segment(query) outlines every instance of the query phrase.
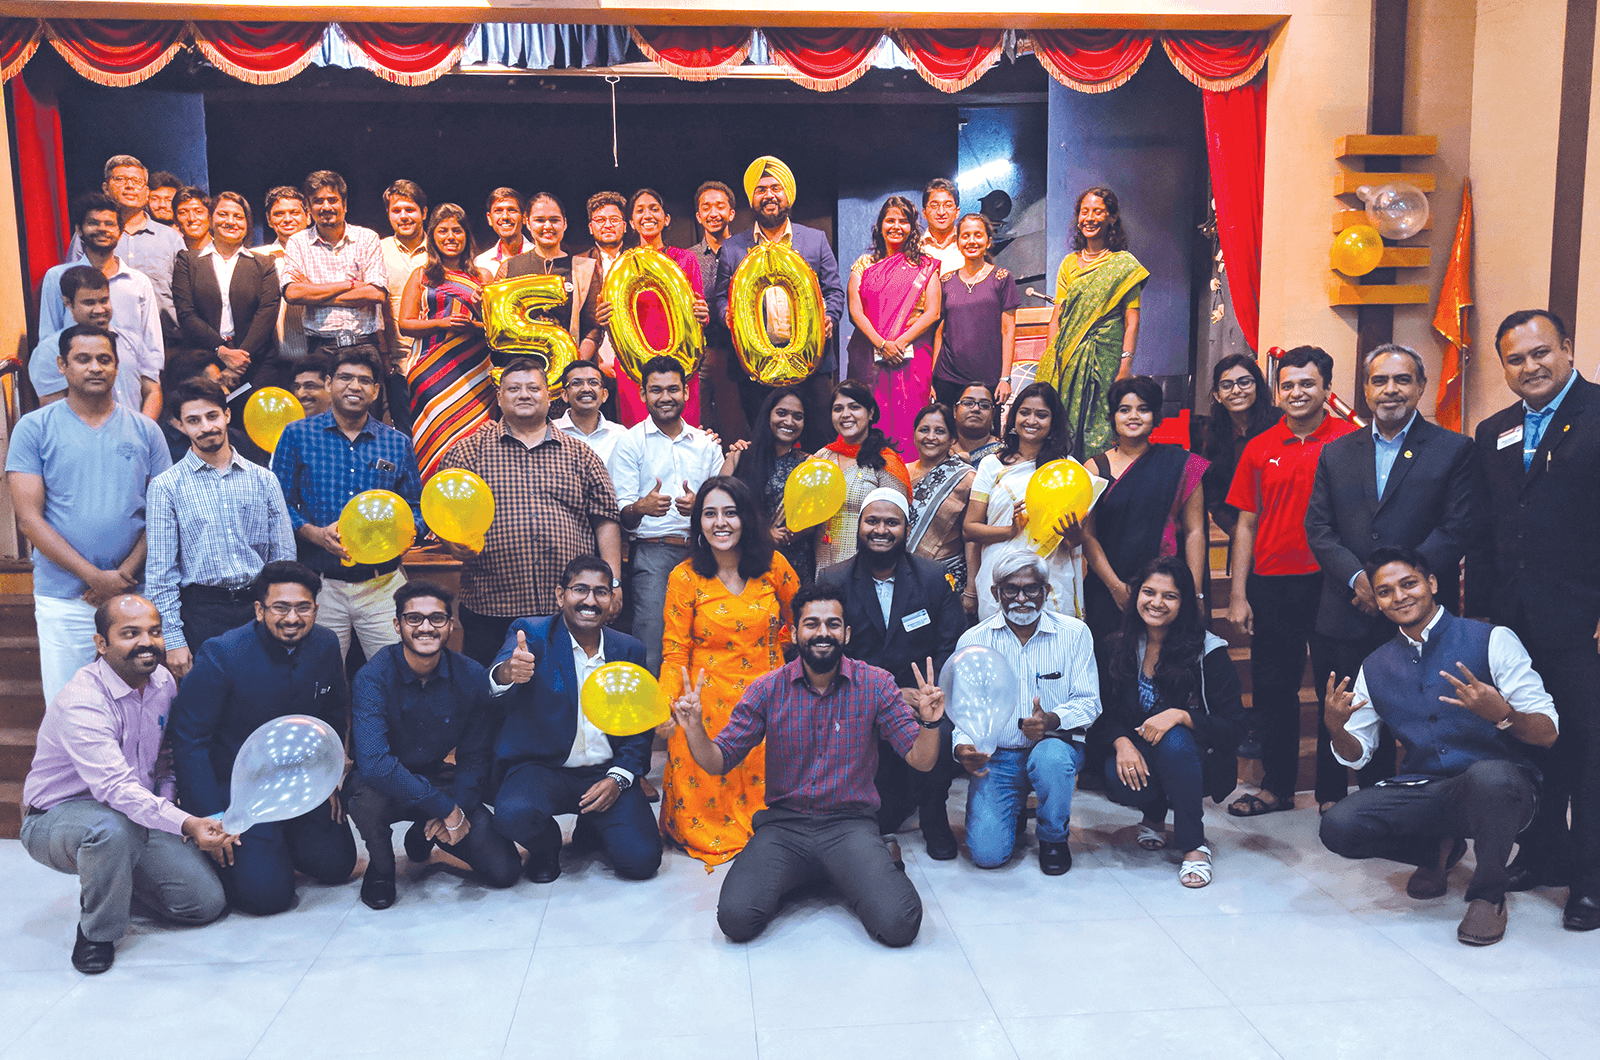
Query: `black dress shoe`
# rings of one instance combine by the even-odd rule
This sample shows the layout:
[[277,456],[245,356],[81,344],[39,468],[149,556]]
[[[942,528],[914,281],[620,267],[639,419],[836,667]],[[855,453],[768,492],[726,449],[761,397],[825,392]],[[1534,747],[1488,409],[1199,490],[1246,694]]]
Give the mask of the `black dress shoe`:
[[376,873],[370,869],[364,874],[359,896],[362,902],[370,908],[376,910],[386,909],[394,905],[397,896],[395,878],[392,874]]
[[1519,859],[1512,862],[1507,869],[1508,880],[1507,891],[1523,892],[1542,887],[1567,887],[1570,882],[1565,873],[1537,864],[1524,862]]
[[406,854],[410,861],[418,864],[427,862],[431,856],[435,841],[426,837],[425,832],[425,822],[417,822],[412,825],[405,834],[403,843]]
[[535,883],[545,884],[554,882],[561,874],[559,846],[555,851],[547,853],[530,851],[524,870],[528,879]]
[[76,970],[87,975],[100,974],[112,968],[115,954],[113,942],[96,942],[86,939],[80,927],[77,932],[71,959]]
[[1600,898],[1574,892],[1569,897],[1564,908],[1562,923],[1564,928],[1573,931],[1589,931],[1600,928]]
[[924,840],[927,854],[933,860],[946,861],[956,859],[958,851],[958,844],[942,807],[938,812],[922,815],[920,825]]
[[1069,846],[1066,841],[1055,843],[1040,840],[1039,845],[1039,862],[1041,871],[1046,875],[1055,876],[1064,874],[1070,870],[1072,861]]

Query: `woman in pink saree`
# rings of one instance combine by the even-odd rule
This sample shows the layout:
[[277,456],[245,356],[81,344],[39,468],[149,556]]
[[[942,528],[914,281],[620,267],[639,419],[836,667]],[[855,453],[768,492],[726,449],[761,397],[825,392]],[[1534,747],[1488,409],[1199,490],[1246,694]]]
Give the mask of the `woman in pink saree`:
[[855,329],[848,344],[850,376],[871,385],[883,415],[879,427],[902,453],[915,453],[914,426],[917,411],[930,400],[934,326],[942,313],[938,258],[921,253],[917,209],[906,197],[890,196],[881,208],[873,232],[874,249],[852,265],[848,291],[850,313]]
[[[697,321],[704,327],[711,317],[704,296],[703,281],[698,260],[689,250],[668,246],[663,242],[663,234],[670,220],[660,195],[650,188],[636,190],[629,203],[630,222],[642,245],[650,247],[669,257],[685,275],[695,295],[693,311]],[[657,349],[664,347],[670,336],[668,317],[660,297],[652,290],[641,292],[636,301],[637,320],[644,336]],[[631,426],[643,421],[648,414],[638,387],[618,367],[618,417],[623,426]],[[689,373],[687,401],[683,414],[684,421],[695,426],[700,426],[700,381],[698,372]]]

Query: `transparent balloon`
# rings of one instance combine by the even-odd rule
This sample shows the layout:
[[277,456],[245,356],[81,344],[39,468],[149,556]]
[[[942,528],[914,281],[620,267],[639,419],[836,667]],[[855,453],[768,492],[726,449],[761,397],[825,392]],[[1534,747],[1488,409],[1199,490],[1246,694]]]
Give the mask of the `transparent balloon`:
[[230,833],[239,835],[255,824],[292,819],[306,813],[327,801],[342,779],[345,759],[342,743],[327,722],[305,715],[288,715],[264,723],[247,738],[236,755],[231,779],[231,802],[221,819],[222,826]]
[[613,736],[632,736],[655,728],[666,721],[670,714],[670,708],[654,676],[638,664],[621,661],[608,663],[598,668],[584,681],[579,694],[581,708],[585,716],[601,731]]
[[1357,189],[1357,195],[1365,205],[1365,211],[1371,224],[1386,240],[1402,240],[1414,236],[1428,224],[1431,214],[1431,208],[1426,194],[1414,185],[1404,182],[1394,182],[1378,186],[1362,186]]
[[1008,661],[993,649],[979,645],[970,645],[955,652],[947,661],[939,677],[939,684],[945,695],[946,711],[958,728],[973,739],[975,748],[982,754],[994,754],[1001,736],[1017,721],[1020,690],[1018,677]]

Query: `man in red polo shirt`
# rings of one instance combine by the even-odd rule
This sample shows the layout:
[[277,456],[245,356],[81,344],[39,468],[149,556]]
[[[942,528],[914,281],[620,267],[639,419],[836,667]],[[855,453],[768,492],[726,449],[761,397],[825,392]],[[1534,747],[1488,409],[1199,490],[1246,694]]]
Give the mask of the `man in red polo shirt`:
[[1260,734],[1264,775],[1260,793],[1244,795],[1229,806],[1234,816],[1253,816],[1294,807],[1300,740],[1299,690],[1320,600],[1322,573],[1306,538],[1305,519],[1322,445],[1356,429],[1344,420],[1329,416],[1326,407],[1333,369],[1333,359],[1319,347],[1303,346],[1287,351],[1279,360],[1275,388],[1285,418],[1246,444],[1226,501],[1240,512],[1232,553],[1233,589],[1228,619],[1251,634],[1252,728]]

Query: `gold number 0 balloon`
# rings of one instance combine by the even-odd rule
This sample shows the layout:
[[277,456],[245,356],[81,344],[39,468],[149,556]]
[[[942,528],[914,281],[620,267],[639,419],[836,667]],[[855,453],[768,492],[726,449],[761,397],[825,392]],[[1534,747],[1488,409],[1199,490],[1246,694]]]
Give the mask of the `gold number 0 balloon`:
[[[705,348],[702,328],[694,316],[694,292],[687,279],[672,259],[650,247],[640,246],[623,253],[607,274],[601,296],[612,306],[612,315],[608,326],[617,361],[635,383],[642,382],[640,369],[653,356],[667,355],[680,362],[690,377],[698,370]],[[636,299],[645,290],[654,290],[665,308],[669,331],[665,347],[655,348],[644,334],[637,317]]]
[[[730,323],[734,343],[744,369],[759,383],[770,386],[788,385],[808,378],[822,357],[824,346],[824,304],[816,274],[800,255],[785,245],[768,241],[754,247],[735,271],[729,286]],[[791,308],[792,330],[788,345],[775,346],[767,333],[763,309],[764,294],[774,286],[787,292]]]
[[[555,383],[566,366],[578,358],[578,347],[566,329],[534,314],[558,308],[569,298],[568,281],[560,275],[550,274],[511,278],[491,283],[483,289],[482,310],[486,339],[501,363],[513,356],[531,356],[543,360],[551,383]],[[493,374],[498,383],[498,370]]]

